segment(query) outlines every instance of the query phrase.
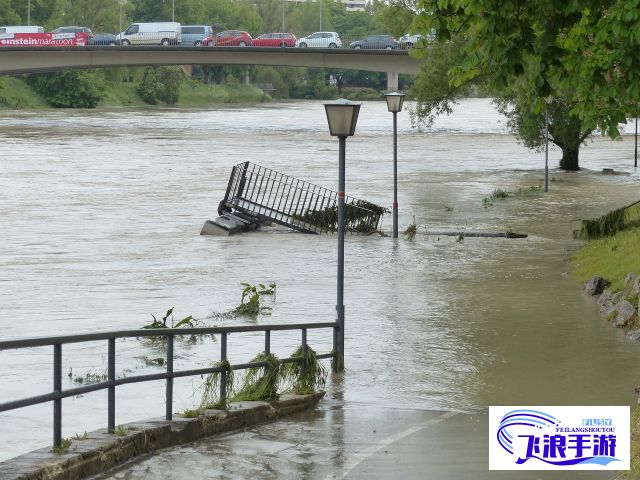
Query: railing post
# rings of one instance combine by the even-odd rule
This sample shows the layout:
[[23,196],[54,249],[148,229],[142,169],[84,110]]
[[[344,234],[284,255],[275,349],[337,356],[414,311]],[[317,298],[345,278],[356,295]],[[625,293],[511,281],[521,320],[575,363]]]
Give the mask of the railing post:
[[269,356],[270,354],[270,330],[265,330],[265,345],[264,350],[265,356]]
[[308,329],[304,328],[302,330],[302,341],[301,348],[302,346],[302,351],[305,352],[307,351],[307,330]]
[[108,433],[115,433],[115,384],[114,386],[115,378],[115,338],[110,338],[108,341],[108,372],[107,370],[108,380],[111,384],[108,388]]
[[[62,399],[58,398],[53,401],[53,443],[54,447],[60,447],[62,443],[61,425],[62,421]],[[54,393],[62,393],[62,344],[54,344],[54,372],[53,387]]]
[[173,387],[173,374],[174,352],[174,336],[170,334],[167,338],[167,347],[166,368],[167,372],[166,387],[166,405],[165,420],[172,420]]
[[333,373],[339,373],[339,354],[338,350],[339,328],[337,321],[333,329],[333,350],[334,358],[332,363],[332,369]]
[[[227,378],[227,371],[225,370],[220,373],[220,403],[225,405],[227,396],[226,386]],[[221,363],[227,361],[227,333],[223,332],[221,335]]]

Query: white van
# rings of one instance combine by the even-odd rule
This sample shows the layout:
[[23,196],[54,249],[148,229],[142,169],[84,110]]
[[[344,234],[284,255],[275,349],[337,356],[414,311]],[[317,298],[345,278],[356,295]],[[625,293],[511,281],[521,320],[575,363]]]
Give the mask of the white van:
[[131,45],[179,45],[181,42],[181,24],[176,22],[154,22],[152,23],[133,23],[123,32],[116,37],[120,44],[124,46]]
[[0,34],[7,33],[44,33],[44,30],[42,26],[2,26],[0,29]]

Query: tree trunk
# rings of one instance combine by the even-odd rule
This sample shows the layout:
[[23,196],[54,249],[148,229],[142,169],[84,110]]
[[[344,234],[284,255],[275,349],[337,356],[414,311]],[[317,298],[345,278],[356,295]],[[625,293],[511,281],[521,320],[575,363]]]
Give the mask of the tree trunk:
[[560,168],[564,170],[573,171],[579,171],[579,145],[574,145],[569,147],[562,147],[562,157],[560,161]]

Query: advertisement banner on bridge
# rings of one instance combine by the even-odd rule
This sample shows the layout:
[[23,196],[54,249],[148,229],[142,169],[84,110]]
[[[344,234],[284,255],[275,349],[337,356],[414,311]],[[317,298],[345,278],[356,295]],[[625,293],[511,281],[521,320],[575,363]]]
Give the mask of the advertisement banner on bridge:
[[2,33],[0,36],[0,47],[32,47],[63,46],[83,46],[87,45],[87,33]]

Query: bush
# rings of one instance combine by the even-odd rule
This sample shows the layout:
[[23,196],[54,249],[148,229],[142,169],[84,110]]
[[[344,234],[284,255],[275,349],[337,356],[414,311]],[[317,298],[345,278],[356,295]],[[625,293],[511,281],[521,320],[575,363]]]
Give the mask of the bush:
[[180,87],[185,78],[185,74],[181,67],[177,66],[169,66],[167,67],[149,67],[144,70],[143,76],[137,87],[137,92],[145,102],[154,105],[163,102],[167,104],[176,104],[179,99]]
[[28,76],[27,81],[39,95],[46,99],[48,103],[54,107],[63,108],[95,108],[105,94],[104,76],[102,71],[71,70],[52,73],[36,74]]

